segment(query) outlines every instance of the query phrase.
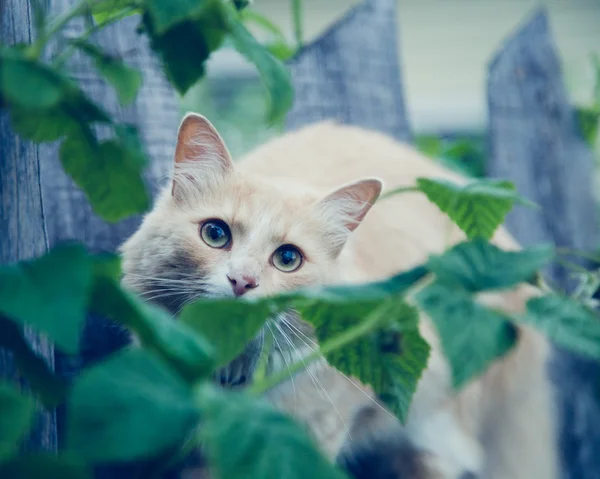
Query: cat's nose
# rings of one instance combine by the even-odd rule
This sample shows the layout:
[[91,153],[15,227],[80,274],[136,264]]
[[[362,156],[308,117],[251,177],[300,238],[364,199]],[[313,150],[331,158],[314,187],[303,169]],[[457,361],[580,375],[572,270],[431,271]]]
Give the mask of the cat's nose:
[[227,277],[229,281],[236,296],[240,296],[244,294],[248,291],[257,287],[258,285],[257,278],[253,276],[249,275],[239,274],[228,274]]

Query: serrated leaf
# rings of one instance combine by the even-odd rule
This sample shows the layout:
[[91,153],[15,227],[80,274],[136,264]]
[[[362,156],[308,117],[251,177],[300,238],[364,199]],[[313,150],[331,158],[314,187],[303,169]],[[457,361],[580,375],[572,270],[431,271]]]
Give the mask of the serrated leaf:
[[304,430],[289,417],[271,407],[264,400],[251,398],[241,394],[233,394],[217,391],[206,384],[199,392],[198,396],[203,414],[202,428],[200,433],[206,448],[210,466],[216,477],[231,479],[259,478],[264,479],[342,479],[346,477],[330,463],[317,449]]
[[507,353],[516,342],[516,329],[501,313],[486,308],[475,302],[467,292],[435,281],[416,295],[416,300],[420,307],[433,321],[439,333],[442,347],[452,369],[453,382],[454,388],[459,388],[473,378],[482,374],[491,362]]
[[365,301],[329,302],[322,300],[297,308],[303,319],[312,324],[320,344],[326,346],[328,340],[334,340],[350,330],[373,321],[364,334],[342,348],[333,350],[325,355],[328,363],[345,374],[358,378],[362,383],[371,385],[376,393],[382,398],[403,423],[406,419],[411,401],[422,372],[426,367],[430,348],[417,331],[418,315],[416,310],[399,299],[383,301]]
[[[216,50],[222,43],[229,28],[226,15],[225,4],[220,0],[204,0],[200,2],[195,2],[196,7],[192,7],[193,14],[182,18],[174,12],[172,18],[178,21],[164,21],[170,28],[163,30],[157,27],[156,22],[157,12],[152,16],[148,11],[143,17],[143,24],[150,37],[152,48],[161,56],[166,73],[178,92],[182,95],[204,75],[205,69],[205,63],[212,51]],[[183,4],[177,7],[177,11],[190,7],[189,0],[185,0]],[[164,3],[174,4],[175,2],[161,0]]]
[[377,335],[377,347],[379,351],[382,371],[380,385],[374,388],[380,398],[400,420],[402,424],[406,422],[412,400],[423,372],[427,368],[430,350],[430,346],[422,337],[417,329],[402,329],[393,323]]
[[199,417],[194,401],[191,388],[163,362],[149,352],[141,349],[133,348],[115,354],[105,361],[83,372],[74,384],[68,406],[68,449],[91,463],[128,460],[151,456],[179,444],[196,425]]
[[69,81],[51,68],[35,60],[26,57],[25,52],[17,49],[3,48],[0,52],[0,91],[9,101],[26,108],[36,108],[43,109],[53,107],[59,103],[69,88]]
[[527,313],[519,318],[524,322],[536,328],[558,344],[575,352],[589,356],[596,359],[600,359],[600,317],[577,302],[568,298],[552,295],[531,299],[527,304]]
[[285,65],[274,57],[253,37],[240,20],[238,15],[230,12],[230,20],[231,28],[230,35],[236,49],[245,57],[257,67],[263,84],[266,90],[268,101],[267,123],[273,124],[283,119],[293,102],[294,94],[290,74]]
[[0,317],[0,347],[12,352],[15,364],[22,376],[26,378],[30,385],[34,393],[40,397],[42,402],[48,409],[52,409],[58,405],[63,400],[66,395],[66,383],[64,379],[53,374],[45,360],[38,356],[31,350],[20,329],[16,323]]
[[181,323],[186,325],[199,334],[214,346],[217,358],[217,366],[224,366],[241,354],[249,342],[256,337],[272,311],[268,301],[248,302],[232,299],[230,300],[203,300],[184,307],[178,318]]
[[142,77],[139,71],[126,65],[121,59],[108,55],[91,43],[83,41],[75,41],[74,44],[81,50],[91,57],[99,73],[114,87],[117,94],[122,105],[126,105],[132,102],[135,98],[142,83]]
[[14,458],[7,462],[0,464],[0,477],[5,479],[90,479],[91,477],[84,465],[79,461],[74,458],[63,455],[45,454],[29,454]]
[[149,198],[142,177],[143,164],[139,152],[131,151],[121,142],[110,140],[98,144],[92,133],[86,128],[81,128],[78,133],[73,132],[65,139],[60,148],[60,158],[64,169],[73,179],[78,186],[84,190],[94,211],[106,221],[116,222],[132,214],[144,212],[149,206]]
[[47,254],[38,259],[0,268],[0,312],[10,318],[23,324],[30,325],[49,336],[61,349],[68,353],[74,353],[78,351],[80,333],[85,320],[87,298],[91,282],[91,263],[83,247],[75,245],[64,245],[55,248]]
[[90,301],[90,310],[106,317],[127,327],[136,333],[142,344],[154,351],[159,355],[185,379],[193,382],[212,373],[214,348],[204,339],[195,334],[192,328],[180,321],[175,321],[165,312],[149,304],[142,302],[131,294],[121,289],[118,282],[114,275],[116,267],[114,259],[107,258],[96,262],[93,291]]
[[490,239],[498,227],[503,223],[506,216],[515,203],[531,206],[534,204],[516,194],[514,186],[511,182],[502,180],[482,179],[472,181],[465,185],[458,185],[449,181],[440,179],[417,178],[417,187],[443,212],[449,216],[458,227],[466,233],[468,239],[479,238]]
[[0,382],[0,462],[9,457],[17,451],[20,441],[28,432],[33,419],[34,409],[34,403],[32,399],[23,395],[12,386],[6,383]]
[[428,267],[436,276],[438,281],[451,285],[458,285],[471,292],[507,288],[532,278],[544,266],[553,258],[553,247],[541,245],[518,251],[504,251],[482,239],[476,239],[472,241],[460,243],[441,255],[429,257]]

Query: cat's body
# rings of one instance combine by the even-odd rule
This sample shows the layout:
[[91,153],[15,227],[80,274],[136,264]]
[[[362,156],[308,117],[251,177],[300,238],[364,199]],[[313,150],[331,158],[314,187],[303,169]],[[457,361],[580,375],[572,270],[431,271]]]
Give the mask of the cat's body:
[[[232,166],[221,157],[228,155],[217,134],[201,123],[180,132],[177,162],[180,172],[139,231],[123,246],[125,283],[150,297],[157,289],[174,312],[192,295],[224,295],[232,287],[241,294],[266,295],[304,285],[379,280],[418,264],[464,237],[446,216],[420,194],[410,193],[384,199],[370,208],[379,193],[378,181],[370,180],[329,193],[341,185],[365,177],[381,177],[386,190],[414,184],[417,177],[439,177],[462,183],[464,179],[405,146],[377,133],[330,123],[318,124],[269,142]],[[452,391],[449,367],[442,354],[432,325],[423,317],[420,330],[433,347],[427,370],[421,380],[404,428],[372,401],[369,391],[323,364],[298,375],[269,394],[272,401],[306,423],[330,458],[338,457],[359,477],[408,479],[412,478],[553,479],[557,478],[556,448],[551,389],[544,369],[549,350],[546,340],[532,331],[521,328],[517,347],[457,394]],[[208,250],[198,242],[198,226],[205,218],[225,219],[232,224],[229,252]],[[273,355],[273,365],[280,368],[296,357],[284,341],[305,353],[315,346],[300,325],[283,323],[276,327],[288,332],[278,340],[281,353]],[[481,299],[507,311],[521,311],[534,289],[524,285],[509,292],[488,295]],[[296,271],[283,273],[272,267],[280,244],[297,245],[305,260]],[[205,279],[172,301],[173,292],[181,281],[196,272]],[[519,245],[501,228],[493,240],[507,250]],[[249,353],[236,377],[253,368],[254,353]],[[167,277],[171,284],[152,283],[148,278]],[[372,465],[379,460],[388,464],[383,468]],[[347,204],[350,199],[359,205],[354,210]],[[360,472],[363,465],[370,464],[370,470]]]

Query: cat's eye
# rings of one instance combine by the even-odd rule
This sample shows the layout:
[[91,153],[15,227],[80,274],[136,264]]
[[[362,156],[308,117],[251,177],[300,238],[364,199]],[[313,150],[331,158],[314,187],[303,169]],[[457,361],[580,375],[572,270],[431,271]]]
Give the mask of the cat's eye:
[[294,245],[283,245],[275,251],[272,257],[272,264],[278,269],[283,272],[292,272],[297,270],[302,265],[303,259],[301,252]]
[[202,240],[209,246],[215,248],[223,248],[229,245],[231,238],[231,233],[227,224],[220,220],[208,220],[201,226],[200,233]]

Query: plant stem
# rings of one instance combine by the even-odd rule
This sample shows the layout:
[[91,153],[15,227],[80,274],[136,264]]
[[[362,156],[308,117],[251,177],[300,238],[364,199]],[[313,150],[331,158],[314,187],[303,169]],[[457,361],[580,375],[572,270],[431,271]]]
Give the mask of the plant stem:
[[392,196],[394,196],[398,194],[410,192],[420,192],[420,189],[416,186],[405,186],[407,187],[402,187],[396,188],[390,191],[386,192],[379,197],[378,200],[379,201],[386,199]]
[[90,8],[91,0],[81,0],[81,1],[62,14],[56,17],[53,21],[48,24],[43,34],[39,36],[31,46],[31,55],[35,58],[39,58],[48,42],[52,36],[64,28],[65,25],[74,18],[82,14]]
[[291,0],[292,4],[292,15],[293,19],[294,35],[296,43],[297,48],[300,49],[303,44],[303,19],[302,4],[302,0]]
[[367,316],[367,318],[363,321],[327,342],[321,347],[299,361],[293,363],[285,369],[268,377],[249,388],[250,392],[259,395],[264,393],[288,378],[295,373],[307,367],[309,363],[326,355],[337,349],[341,348],[373,330],[385,316],[388,310],[387,304],[377,308]]

